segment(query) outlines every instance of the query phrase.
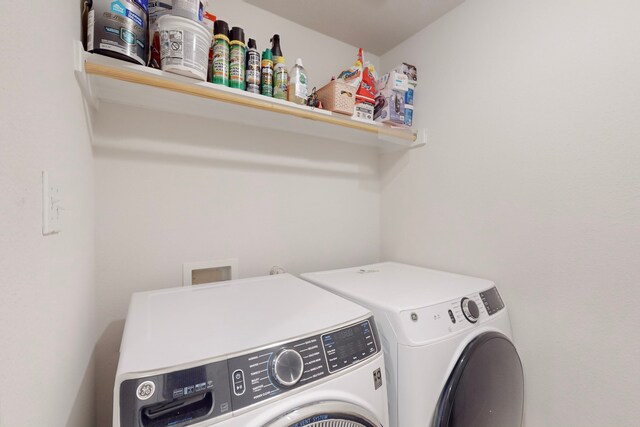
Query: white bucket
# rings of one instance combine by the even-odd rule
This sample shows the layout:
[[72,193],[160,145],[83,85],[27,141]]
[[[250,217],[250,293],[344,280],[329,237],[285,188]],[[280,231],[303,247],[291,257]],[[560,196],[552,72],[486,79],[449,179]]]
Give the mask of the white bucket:
[[180,16],[196,21],[202,22],[203,18],[203,14],[208,2],[207,0],[172,0],[173,4],[172,13],[173,15]]
[[209,51],[211,44],[211,38],[207,29],[200,23],[181,17],[169,15],[164,15],[158,21],[160,36],[161,58],[161,70],[205,81],[207,77],[207,71]]
[[163,16],[171,13],[173,6],[173,0],[151,0],[148,5],[149,23],[149,27],[152,28],[157,29],[157,22],[159,18]]
[[187,18],[196,21],[203,22],[204,13],[208,5],[208,0],[149,0],[149,22],[152,27],[160,17],[168,14]]

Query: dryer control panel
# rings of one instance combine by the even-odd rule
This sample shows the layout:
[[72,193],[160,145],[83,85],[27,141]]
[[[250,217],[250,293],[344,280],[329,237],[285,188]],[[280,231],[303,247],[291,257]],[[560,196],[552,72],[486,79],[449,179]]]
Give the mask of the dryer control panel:
[[483,292],[482,291],[479,295],[489,315],[492,315],[504,308],[504,304],[500,296],[496,287],[495,287]]
[[406,336],[406,341],[417,344],[423,344],[435,339],[443,337],[451,333],[455,333],[488,320],[502,310],[505,306],[498,292],[497,288],[493,287],[485,291],[471,294],[435,305],[416,309],[403,311],[401,315],[402,329]]
[[232,406],[234,411],[263,401],[327,377],[371,357],[380,351],[379,340],[373,317],[339,329],[285,343],[237,357],[228,360],[230,377]]

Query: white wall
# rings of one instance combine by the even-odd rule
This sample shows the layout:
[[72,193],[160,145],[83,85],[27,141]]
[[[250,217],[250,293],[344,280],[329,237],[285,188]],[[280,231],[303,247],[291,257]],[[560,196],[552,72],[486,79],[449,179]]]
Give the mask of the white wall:
[[489,0],[469,1],[381,58],[385,69],[405,60],[417,64],[420,78],[416,99],[416,125],[429,127],[430,145],[401,158],[390,159],[383,167],[382,210],[382,257],[495,279],[511,311],[514,333],[526,370],[527,427],[637,426],[637,413],[640,346],[637,328],[640,318],[636,305],[640,297],[640,167],[640,26],[636,25],[640,9],[638,1],[544,0],[534,2]]
[[[1,2],[0,7],[0,26],[6,35],[0,72],[0,192],[2,199],[0,213],[0,376],[0,427],[62,426],[85,427],[92,425],[94,400],[92,352],[95,341],[95,320],[93,176],[93,160],[79,91],[73,75],[73,40],[80,37],[80,1],[70,0],[54,2]],[[62,192],[63,230],[58,236],[42,237],[41,173],[44,169],[50,172],[50,177],[59,183]]]
[[[95,129],[97,267],[99,343],[96,352],[98,426],[110,426],[113,382],[124,320],[131,293],[138,291],[182,285],[182,263],[238,257],[241,277],[264,275],[276,264],[293,273],[378,261],[380,246],[378,156],[375,150],[314,137],[308,137],[206,120],[104,105]],[[231,25],[241,25],[249,37],[255,37],[262,51],[276,30],[282,37],[282,49],[290,66],[298,56],[303,57],[312,85],[324,83],[355,60],[357,49],[238,1],[216,1],[210,10]],[[317,52],[331,52],[321,56]]]

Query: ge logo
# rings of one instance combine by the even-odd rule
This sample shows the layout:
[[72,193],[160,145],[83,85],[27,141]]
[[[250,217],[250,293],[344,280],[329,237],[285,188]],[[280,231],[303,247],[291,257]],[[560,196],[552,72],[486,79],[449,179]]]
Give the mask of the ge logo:
[[154,394],[155,390],[155,384],[151,381],[145,381],[139,385],[136,392],[138,399],[142,400],[146,400],[150,398]]

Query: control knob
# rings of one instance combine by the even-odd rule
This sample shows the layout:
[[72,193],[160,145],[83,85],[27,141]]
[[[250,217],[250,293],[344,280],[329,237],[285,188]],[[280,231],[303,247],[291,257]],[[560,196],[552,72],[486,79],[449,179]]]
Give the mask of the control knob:
[[297,351],[290,349],[284,349],[276,354],[271,364],[271,373],[276,382],[282,386],[287,387],[291,387],[299,382],[304,372],[304,362],[302,356]]
[[476,303],[468,298],[463,298],[461,301],[461,307],[464,315],[467,320],[472,323],[476,323],[478,319],[480,314],[479,309]]

